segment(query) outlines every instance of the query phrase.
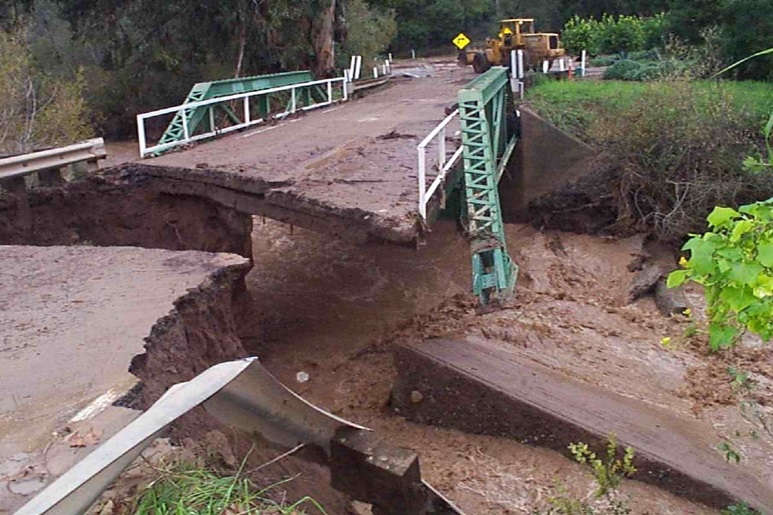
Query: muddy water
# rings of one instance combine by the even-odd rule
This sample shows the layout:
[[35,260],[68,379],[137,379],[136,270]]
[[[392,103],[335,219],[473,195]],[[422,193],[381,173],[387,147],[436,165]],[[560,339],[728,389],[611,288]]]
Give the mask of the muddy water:
[[[389,348],[397,340],[447,334],[468,338],[495,338],[512,344],[527,356],[585,379],[682,412],[689,409],[690,403],[671,392],[688,365],[687,358],[657,351],[659,337],[671,329],[658,318],[650,300],[625,307],[624,289],[631,275],[626,266],[641,250],[641,240],[608,241],[594,237],[553,233],[538,233],[526,226],[508,226],[509,247],[522,269],[516,308],[482,317],[475,314],[475,300],[469,296],[469,248],[450,222],[434,225],[428,244],[418,249],[375,245],[359,247],[275,222],[257,219],[253,236],[255,267],[247,278],[257,315],[249,329],[251,350],[260,355],[267,367],[298,393],[335,413],[375,429],[387,440],[418,451],[426,478],[470,513],[527,513],[547,506],[548,497],[555,495],[557,480],[570,492],[583,497],[593,491],[586,470],[554,452],[503,439],[471,435],[408,423],[386,407],[394,371]],[[707,509],[635,481],[623,488],[633,499],[634,513],[712,513]],[[308,374],[309,380],[300,384],[296,378],[299,371]],[[624,345],[634,349],[634,353],[620,351]],[[636,367],[649,360],[654,366]],[[629,372],[642,369],[658,373]]]

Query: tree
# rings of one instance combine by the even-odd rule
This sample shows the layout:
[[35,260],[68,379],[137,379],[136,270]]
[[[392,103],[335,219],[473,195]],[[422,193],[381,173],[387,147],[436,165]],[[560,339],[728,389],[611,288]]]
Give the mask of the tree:
[[725,0],[670,0],[667,19],[668,30],[684,41],[695,44],[704,42],[700,32],[707,27],[721,24]]
[[18,30],[14,32],[0,32],[0,151],[10,153],[25,153],[43,147],[73,143],[91,136],[86,105],[82,96],[83,86],[82,76],[70,81],[45,75],[34,68],[24,32]]

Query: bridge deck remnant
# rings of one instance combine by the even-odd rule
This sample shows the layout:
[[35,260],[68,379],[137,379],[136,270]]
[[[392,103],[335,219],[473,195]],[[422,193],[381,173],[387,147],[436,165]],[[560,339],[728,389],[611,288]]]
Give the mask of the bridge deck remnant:
[[416,144],[446,116],[445,109],[455,102],[458,89],[472,77],[472,73],[451,63],[435,63],[427,77],[395,82],[392,86],[345,104],[246,132],[235,134],[179,152],[175,152],[128,166],[140,173],[154,177],[163,192],[204,196],[247,213],[265,216],[303,227],[358,241],[373,239],[404,243],[416,240],[422,230],[417,218]]

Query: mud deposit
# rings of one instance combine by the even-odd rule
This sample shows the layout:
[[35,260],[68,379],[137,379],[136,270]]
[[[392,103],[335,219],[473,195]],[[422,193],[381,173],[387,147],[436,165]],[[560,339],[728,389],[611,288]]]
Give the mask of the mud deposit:
[[[314,403],[374,429],[390,441],[419,451],[426,478],[469,513],[527,513],[536,508],[544,508],[558,481],[575,494],[586,495],[593,489],[586,470],[557,453],[499,438],[472,435],[409,423],[387,407],[395,373],[391,352],[393,343],[440,336],[501,341],[525,357],[568,375],[699,420],[716,429],[718,445],[725,437],[743,450],[744,464],[769,485],[773,480],[769,441],[745,437],[753,426],[740,415],[732,391],[727,398],[713,399],[709,392],[729,388],[729,378],[720,372],[730,361],[753,363],[763,392],[770,383],[771,353],[758,350],[740,350],[738,356],[720,359],[704,355],[705,341],[685,341],[666,349],[659,341],[669,335],[678,343],[688,321],[682,317],[663,319],[650,297],[628,304],[628,288],[636,273],[629,271],[644,253],[642,238],[615,240],[553,232],[539,232],[527,226],[508,225],[508,242],[514,258],[522,267],[515,308],[481,316],[475,313],[475,300],[468,295],[468,246],[451,224],[436,224],[427,245],[418,250],[381,246],[359,247],[274,222],[257,223],[253,234],[255,267],[246,277],[256,312],[245,343],[283,382]],[[628,482],[622,491],[631,496],[634,513],[713,513],[710,509],[637,482]],[[297,372],[309,373],[309,382],[297,383]],[[690,292],[696,311],[700,311],[698,292]]]

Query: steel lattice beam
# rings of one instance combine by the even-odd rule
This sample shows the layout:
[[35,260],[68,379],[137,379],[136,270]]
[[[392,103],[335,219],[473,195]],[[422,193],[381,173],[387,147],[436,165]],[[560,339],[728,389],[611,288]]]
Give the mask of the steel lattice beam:
[[472,253],[473,293],[479,296],[482,304],[487,304],[492,297],[500,299],[512,291],[517,277],[517,269],[507,252],[498,188],[498,180],[515,144],[515,136],[507,133],[508,106],[512,104],[509,95],[507,69],[503,67],[495,67],[471,82],[458,93],[463,151],[464,181],[468,228]]

